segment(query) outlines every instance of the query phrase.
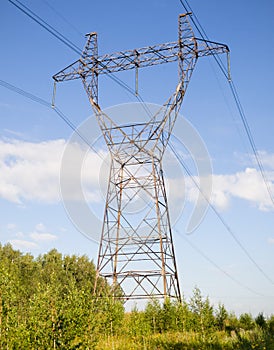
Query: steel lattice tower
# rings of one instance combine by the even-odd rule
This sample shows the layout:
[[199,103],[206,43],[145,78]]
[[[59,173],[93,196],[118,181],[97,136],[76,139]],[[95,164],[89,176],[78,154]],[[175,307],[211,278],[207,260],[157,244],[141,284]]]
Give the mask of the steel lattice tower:
[[[131,50],[98,56],[97,34],[94,32],[87,35],[87,42],[80,59],[55,75],[53,79],[57,82],[81,78],[111,156],[110,171],[103,226],[98,257],[97,274],[112,280],[113,287],[120,286],[123,291],[125,300],[130,299],[157,297],[162,298],[168,297],[180,299],[180,291],[173,244],[170,218],[162,166],[162,159],[194,68],[198,57],[213,55],[228,52],[228,47],[222,44],[195,38],[189,19],[189,14],[181,14],[179,18],[179,36],[178,41]],[[179,71],[179,81],[173,94],[156,114],[150,117],[149,122],[142,122],[129,125],[119,125],[101,110],[98,100],[98,78],[100,74],[109,74],[126,70],[142,68],[174,61],[178,61]],[[131,214],[128,209],[135,197],[146,197],[146,206],[139,212]]]

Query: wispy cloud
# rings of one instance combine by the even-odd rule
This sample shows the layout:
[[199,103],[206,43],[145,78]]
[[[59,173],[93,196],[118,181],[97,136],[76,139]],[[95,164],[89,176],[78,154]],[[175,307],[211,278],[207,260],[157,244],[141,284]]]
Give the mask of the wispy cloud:
[[38,223],[35,227],[35,231],[29,234],[29,237],[35,241],[36,242],[49,242],[57,240],[58,237],[55,235],[51,233],[47,232],[47,230],[46,226],[42,223]]
[[34,241],[39,242],[43,242],[47,241],[47,242],[56,240],[57,238],[57,236],[50,233],[44,233],[34,232],[29,235]]
[[26,236],[23,232],[19,231],[17,232],[13,235],[17,238],[21,238],[20,239],[27,237]]
[[27,232],[25,233],[21,231],[14,232],[12,236],[15,238],[9,240],[10,243],[17,249],[19,249],[25,251],[30,251],[34,249],[38,249],[42,247],[44,244],[49,244],[49,243],[57,240],[58,236],[54,234],[49,232],[46,226],[42,223],[38,223],[35,227],[32,233]]
[[8,134],[13,136],[13,137],[15,136],[21,138],[25,137],[25,135],[21,132],[13,130],[8,129],[4,129],[4,132]]
[[13,239],[9,241],[15,249],[23,250],[27,250],[38,249],[39,247],[35,242],[24,240],[17,239]]
[[15,223],[8,223],[6,227],[7,227],[7,229],[11,231],[16,229],[16,227],[17,227]]
[[41,232],[45,232],[46,230],[46,228],[44,224],[43,223],[39,223],[35,226],[35,230]]
[[268,241],[269,244],[274,244],[274,238],[269,238]]

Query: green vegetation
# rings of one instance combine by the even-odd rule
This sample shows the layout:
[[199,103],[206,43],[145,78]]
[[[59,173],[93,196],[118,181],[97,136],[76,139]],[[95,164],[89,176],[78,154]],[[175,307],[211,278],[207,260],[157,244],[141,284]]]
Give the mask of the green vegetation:
[[261,313],[255,318],[248,314],[242,314],[239,318],[228,312],[222,304],[216,310],[207,298],[203,298],[199,289],[195,289],[189,302],[182,303],[167,301],[162,304],[155,300],[150,302],[142,312],[135,308],[130,312],[125,312],[122,304],[110,297],[110,288],[104,280],[99,281],[100,295],[92,296],[95,277],[95,266],[86,256],[62,256],[58,251],[53,250],[35,259],[30,255],[12,249],[11,245],[0,246],[0,349],[39,349],[44,350],[55,349],[94,349],[98,350],[111,349],[129,350],[138,349],[154,350],[167,349],[198,349],[227,350],[242,349],[274,350],[274,316],[267,318]]

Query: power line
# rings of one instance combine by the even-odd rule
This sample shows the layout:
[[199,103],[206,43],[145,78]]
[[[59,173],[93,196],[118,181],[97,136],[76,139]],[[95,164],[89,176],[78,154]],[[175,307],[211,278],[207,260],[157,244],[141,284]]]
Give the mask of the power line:
[[[194,250],[199,254],[212,265],[235,283],[241,287],[256,295],[264,297],[273,297],[271,296],[265,295],[256,291],[243,283],[234,277],[222,268],[213,260],[208,256],[199,248],[192,242],[183,235],[180,234],[179,230],[175,228],[174,230],[178,235],[178,236],[186,241],[192,248]],[[147,204],[150,208],[152,204],[148,202]],[[146,199],[141,197],[146,203]]]
[[[11,3],[26,15],[71,49],[78,54],[81,54],[81,50],[73,43],[62,34],[27,7],[17,0],[15,0],[17,4],[11,0],[7,0]],[[258,156],[254,141],[248,124],[234,84],[231,81],[230,84],[233,94],[235,100],[251,145],[260,170],[269,192],[271,194],[270,189],[266,179],[262,165]],[[273,282],[265,273],[251,256],[234,234],[224,220],[212,205],[209,203],[210,206],[237,243],[253,263],[266,278],[273,284]],[[1,80],[0,84],[5,87],[30,99],[47,107],[51,107],[50,103],[38,97],[12,85],[6,82]],[[85,143],[87,143],[90,148],[100,156],[96,150],[90,144],[78,131],[71,121],[62,113],[60,109],[56,107],[54,110],[58,115],[72,130],[76,132]],[[144,105],[144,101],[140,96],[136,96],[135,91],[132,89],[120,79],[107,73],[108,76],[125,89],[132,94]],[[229,78],[221,61],[214,55],[217,63],[227,79]],[[194,20],[192,20],[202,37],[205,36],[199,29]],[[186,8],[183,4],[182,0],[179,0],[185,8]],[[195,184],[197,185],[196,181],[193,179]],[[274,205],[274,199],[271,197]],[[21,8],[18,3],[22,6]],[[98,63],[102,65],[99,61]]]
[[[274,206],[274,197],[271,190],[270,185],[265,174],[265,170],[259,157],[257,149],[248,123],[237,91],[235,85],[227,73],[223,64],[218,55],[212,54],[222,72],[227,79],[238,110],[248,138],[262,177],[265,184],[271,200]],[[62,34],[27,7],[18,0],[7,0],[34,21],[41,26],[51,34],[75,52],[81,55],[81,49],[72,42]],[[148,115],[152,115],[144,101],[140,95],[136,95],[135,91],[120,79],[112,75],[107,72],[106,74],[119,85],[129,92],[131,94],[137,98],[142,105]],[[194,13],[187,0],[185,0],[188,7],[188,9],[185,5],[182,0],[179,1],[187,12],[191,11],[198,24],[198,26],[195,21],[191,16],[191,19],[194,25],[203,39],[208,39],[206,33],[200,23],[198,19]],[[102,65],[99,61],[98,63]],[[17,3],[13,2],[16,1]]]
[[46,0],[42,0],[51,10],[67,24],[76,32],[79,36],[84,37],[84,34],[79,31],[74,25],[63,16],[63,14],[58,11]]
[[[48,23],[35,13],[28,7],[18,0],[7,0],[32,20],[34,21],[44,29],[76,53],[81,56],[82,52],[80,48],[71,41],[65,36]],[[116,83],[123,88],[137,99],[141,104],[148,115],[152,115],[149,109],[140,95],[136,95],[136,92],[128,85],[125,82],[109,72],[108,70],[102,62],[99,61],[97,62],[101,67],[106,68],[106,75]]]
[[[257,164],[268,193],[271,201],[274,206],[274,195],[270,187],[270,184],[265,173],[264,167],[258,154],[258,152],[251,130],[247,120],[245,112],[242,105],[235,85],[231,77],[227,72],[225,67],[219,56],[213,53],[213,57],[215,60],[221,71],[227,80],[228,80],[230,89],[233,97],[243,125],[249,142]],[[209,40],[209,39],[206,33],[194,12],[193,11],[187,0],[179,0],[186,12],[192,12],[191,20],[193,24],[203,39],[204,40]]]
[[29,99],[42,105],[47,107],[51,107],[51,104],[45,100],[37,96],[25,91],[20,88],[9,83],[3,80],[0,80],[0,85],[1,85],[6,88]]
[[273,280],[271,279],[259,265],[250,254],[248,251],[240,241],[222,216],[217,210],[211,203],[210,201],[204,193],[198,183],[193,176],[188,168],[179,155],[172,143],[170,141],[169,146],[170,148],[179,162],[186,172],[187,174],[191,179],[195,186],[201,194],[208,204],[220,221],[227,231],[232,237],[237,244],[252,263],[263,276],[272,284],[274,284]]
[[[0,79],[0,85],[22,96],[48,108],[52,109],[51,103],[35,95],[24,90],[5,81]],[[220,267],[211,259],[203,252],[185,237],[183,237],[193,249],[197,251],[201,255],[208,261],[229,278],[242,287],[257,295],[264,296],[257,292],[251,289],[250,287],[246,286],[232,276]],[[74,132],[76,132],[81,139],[100,157],[103,159],[102,157],[83,135],[81,135],[74,124],[67,118],[61,110],[56,107],[53,110]],[[182,161],[182,165],[200,191],[201,191],[199,186],[183,162]],[[171,143],[170,146],[176,157],[181,163],[181,159],[177,157],[179,157]]]
[[253,137],[244,111],[238,93],[234,84],[232,80],[230,83],[231,90],[235,100],[237,107],[240,112],[241,119],[245,130],[254,155],[260,171],[262,177],[269,195],[270,199],[274,206],[274,196],[270,187],[270,181],[267,179],[263,165],[259,156],[255,142]]
[[251,157],[251,153],[249,152],[248,141],[244,136],[243,134],[244,130],[243,132],[241,125],[238,122],[238,115],[236,116],[234,111],[232,110],[232,106],[225,93],[224,94],[224,89],[222,88],[220,78],[217,73],[213,64],[213,62],[210,62],[211,68],[214,75],[220,91],[229,113],[232,119],[233,123],[234,126],[240,139],[246,155],[247,155],[250,161],[250,163],[254,163],[254,159]]
[[192,242],[184,236],[180,234],[178,230],[176,228],[176,231],[180,237],[186,241],[192,248],[194,250],[199,254],[207,261],[235,283],[241,287],[245,289],[254,294],[259,295],[257,296],[267,297],[267,296],[258,292],[247,286],[237,279],[230,274],[222,268],[213,260],[209,257],[200,249]]
[[5,81],[0,79],[0,85],[18,94],[39,104],[51,109],[52,110],[81,138],[82,142],[83,141],[103,160],[105,160],[103,158],[92,145],[85,137],[85,136],[80,133],[77,128],[63,112],[57,107],[52,107],[51,103],[39,97],[20,88]]
[[[190,18],[193,24],[203,40],[209,40],[209,39],[206,33],[200,23],[197,17],[189,4],[186,0],[184,0],[187,5],[187,7],[184,3],[183,0],[179,0],[186,12],[191,14]],[[226,69],[223,64],[219,56],[213,53],[213,57],[218,65],[222,72],[225,76],[227,80],[231,80],[228,78],[230,78],[226,71]],[[193,18],[194,16],[194,20]]]
[[[67,46],[72,50],[78,54],[80,53],[81,55],[81,50],[74,44],[68,39],[58,31],[50,25],[39,16],[37,15],[31,10],[26,6],[19,1],[17,0],[7,0],[27,16],[38,24],[60,41]],[[13,2],[16,1],[17,3]]]

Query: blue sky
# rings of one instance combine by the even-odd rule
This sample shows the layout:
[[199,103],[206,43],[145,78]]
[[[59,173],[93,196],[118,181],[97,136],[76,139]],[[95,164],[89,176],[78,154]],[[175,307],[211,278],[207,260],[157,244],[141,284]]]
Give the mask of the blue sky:
[[[17,248],[37,255],[55,247],[63,253],[85,254],[96,260],[98,245],[79,232],[67,215],[60,196],[59,175],[63,149],[72,132],[69,128],[53,111],[0,86],[0,198],[1,212],[0,235],[1,243],[11,242]],[[201,58],[196,67],[181,109],[181,114],[191,123],[205,143],[211,159],[213,168],[213,188],[212,203],[220,213],[234,234],[267,276],[274,280],[274,210],[267,195],[227,83],[212,58]],[[238,90],[262,162],[274,194],[273,91],[274,71],[273,1],[266,0],[258,6],[258,2],[233,0],[229,2],[192,0],[190,3],[210,39],[225,43],[230,47],[232,76]],[[261,311],[267,314],[274,313],[274,286],[255,266],[231,236],[210,208],[197,230],[190,235],[184,233],[194,205],[189,192],[184,201],[184,210],[174,226],[174,238],[182,292],[188,297],[196,284],[215,303],[222,302],[231,310],[256,314]],[[86,44],[84,34],[97,30],[99,50],[101,54],[177,40],[177,16],[184,11],[179,1],[158,0],[131,2],[119,0],[115,2],[83,1],[73,2],[45,0],[21,1],[81,48]],[[23,14],[6,0],[0,3],[0,26],[1,52],[0,79],[50,101],[53,87],[51,76],[78,58],[76,54]],[[177,85],[177,66],[171,64],[139,72],[140,93],[146,102],[162,104]],[[79,125],[93,114],[81,83],[77,81],[59,84],[57,88],[56,104],[75,125]],[[103,107],[109,107],[125,102],[136,102],[133,97],[104,76],[100,82],[100,101]],[[103,206],[103,190],[98,189],[98,170],[101,166],[100,160],[90,154],[86,164],[93,164],[84,176],[84,180],[89,188],[90,201],[99,208]],[[134,89],[134,73],[119,75]],[[94,119],[92,134],[100,136]],[[180,134],[182,125],[179,121],[175,128],[176,134]],[[190,191],[189,179],[184,175],[185,186]],[[166,166],[173,160],[167,157]]]

